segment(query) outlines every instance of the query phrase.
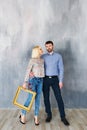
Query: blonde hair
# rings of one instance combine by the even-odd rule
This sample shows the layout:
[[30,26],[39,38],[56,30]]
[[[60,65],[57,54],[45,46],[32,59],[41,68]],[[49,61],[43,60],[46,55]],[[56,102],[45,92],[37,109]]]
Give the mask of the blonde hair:
[[39,58],[40,56],[39,49],[40,51],[40,46],[36,46],[32,49],[32,53],[31,57],[34,58]]

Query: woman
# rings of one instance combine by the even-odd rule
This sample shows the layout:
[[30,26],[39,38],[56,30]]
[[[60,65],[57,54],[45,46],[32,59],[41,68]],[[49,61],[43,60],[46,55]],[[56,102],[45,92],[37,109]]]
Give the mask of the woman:
[[[41,47],[39,46],[35,46],[32,50],[32,55],[28,65],[26,73],[24,82],[23,87],[24,88],[26,88],[28,84],[31,84],[31,88],[33,92],[34,91],[36,92],[35,103],[34,118],[35,125],[39,125],[39,121],[38,117],[39,113],[40,101],[41,96],[42,88],[44,73],[44,62],[42,58],[41,57],[42,53],[43,55],[43,51]],[[26,111],[24,110],[22,110],[22,112],[20,116],[20,122],[23,124],[27,123],[26,122]],[[28,97],[24,105],[27,106],[29,105],[29,100]],[[29,73],[30,75],[33,74],[33,75],[32,79],[30,76],[29,78]]]

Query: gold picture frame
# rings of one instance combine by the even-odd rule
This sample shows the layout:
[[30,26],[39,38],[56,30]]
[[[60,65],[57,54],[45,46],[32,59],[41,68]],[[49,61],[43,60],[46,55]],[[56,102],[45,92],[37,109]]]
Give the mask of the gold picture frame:
[[[13,104],[21,108],[22,109],[27,111],[28,113],[30,111],[34,101],[36,94],[36,92],[26,89],[25,89],[21,86],[19,86],[16,92],[16,94],[13,100]],[[22,90],[24,93],[28,92],[26,93],[31,94],[32,98],[31,97],[30,103],[28,107],[24,106],[24,103],[23,105],[19,103],[21,102],[18,102],[18,98],[21,92]],[[26,97],[26,99],[27,99],[27,98]]]

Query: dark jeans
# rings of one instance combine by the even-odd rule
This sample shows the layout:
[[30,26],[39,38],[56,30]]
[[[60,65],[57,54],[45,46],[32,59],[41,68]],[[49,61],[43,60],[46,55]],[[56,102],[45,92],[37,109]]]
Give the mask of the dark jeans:
[[65,117],[64,104],[62,99],[61,92],[59,86],[59,81],[57,76],[52,78],[46,77],[44,77],[43,82],[43,94],[44,98],[45,110],[48,115],[48,116],[52,116],[51,107],[49,98],[50,94],[50,88],[51,86],[54,93],[58,106],[60,114],[61,119]]

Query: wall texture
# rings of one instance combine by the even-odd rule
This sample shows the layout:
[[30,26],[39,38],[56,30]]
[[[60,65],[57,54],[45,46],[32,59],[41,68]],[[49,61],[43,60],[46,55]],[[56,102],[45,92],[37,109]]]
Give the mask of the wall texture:
[[[87,39],[87,13],[86,9],[87,1],[85,0],[37,0],[39,1],[33,0],[0,0],[0,108],[10,108],[14,107],[12,103],[13,98],[17,89],[18,85],[22,85],[28,61],[30,57],[32,47],[38,44],[42,46],[45,52],[44,43],[44,42],[48,40],[52,40],[55,44],[55,49],[56,51],[61,53],[63,57],[65,70],[64,86],[62,90],[61,90],[65,105],[65,107],[72,108],[86,108],[87,106],[87,59],[86,55],[87,51],[87,43],[86,45]],[[52,90],[51,92],[51,102],[53,107],[57,106]],[[41,104],[42,108],[44,106],[43,101],[43,95],[42,97]]]

